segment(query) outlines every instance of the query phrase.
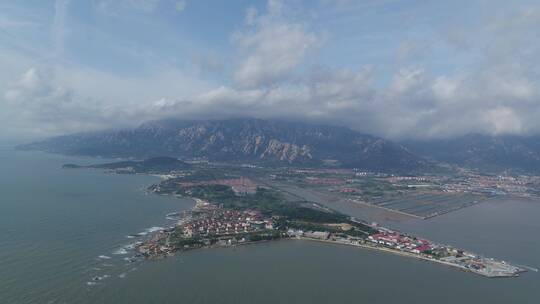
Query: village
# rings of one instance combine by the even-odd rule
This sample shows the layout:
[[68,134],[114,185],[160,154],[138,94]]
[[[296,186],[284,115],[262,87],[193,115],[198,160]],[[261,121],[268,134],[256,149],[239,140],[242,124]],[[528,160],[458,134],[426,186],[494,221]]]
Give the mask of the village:
[[257,210],[246,210],[242,211],[226,209],[197,198],[197,206],[184,217],[175,228],[162,230],[147,241],[139,244],[136,249],[139,255],[151,259],[161,258],[179,251],[210,247],[227,247],[280,239],[299,239],[349,245],[378,250],[439,263],[487,277],[508,277],[517,276],[526,270],[505,262],[483,257],[451,246],[438,244],[425,239],[412,236],[372,224],[373,232],[368,235],[352,235],[347,233],[347,225],[337,225],[342,231],[333,229],[307,230],[276,226],[273,219],[265,217]]
[[184,217],[175,228],[164,230],[157,234],[149,240],[141,244],[137,247],[137,251],[141,254],[147,257],[159,257],[174,253],[175,251],[192,249],[211,246],[226,246],[256,241],[267,240],[280,237],[280,234],[274,231],[273,219],[264,217],[259,211],[253,210],[248,210],[240,211],[223,208],[200,199],[196,199],[197,203],[193,210],[184,214]]
[[509,264],[505,262],[483,257],[476,254],[452,247],[447,245],[437,244],[425,239],[415,237],[382,227],[376,227],[376,232],[370,235],[366,238],[350,236],[345,234],[339,233],[338,234],[320,231],[305,231],[289,229],[288,236],[300,239],[312,240],[356,246],[373,249],[439,263],[483,276],[492,278],[499,277],[510,277],[517,276],[521,273],[526,271],[526,269]]

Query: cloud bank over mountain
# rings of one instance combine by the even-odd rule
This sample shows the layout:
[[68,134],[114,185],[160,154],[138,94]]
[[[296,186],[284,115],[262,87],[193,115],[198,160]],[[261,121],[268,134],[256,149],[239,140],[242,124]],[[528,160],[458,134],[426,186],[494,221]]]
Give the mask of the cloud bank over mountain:
[[511,6],[502,1],[421,5],[415,2],[389,1],[358,2],[354,1],[286,2],[272,0],[245,7],[235,3],[228,6],[225,16],[218,17],[195,1],[155,1],[93,1],[85,7],[71,1],[59,1],[49,9],[50,14],[36,14],[36,9],[13,3],[3,5],[0,15],[0,114],[4,134],[31,134],[40,136],[114,127],[123,127],[165,117],[215,119],[235,117],[280,118],[345,125],[360,131],[391,138],[433,138],[474,133],[499,134],[540,134],[540,51],[540,5],[523,0]]

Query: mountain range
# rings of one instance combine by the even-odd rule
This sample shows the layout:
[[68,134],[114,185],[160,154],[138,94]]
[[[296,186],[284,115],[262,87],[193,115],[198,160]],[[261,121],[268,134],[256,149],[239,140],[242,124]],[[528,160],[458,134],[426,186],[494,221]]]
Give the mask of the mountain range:
[[200,120],[192,121],[171,119],[148,122],[132,129],[79,133],[54,137],[41,141],[19,146],[20,149],[40,150],[63,154],[144,159],[161,156],[178,158],[182,160],[205,160],[217,162],[242,162],[269,165],[342,167],[383,172],[412,173],[440,168],[437,164],[450,164],[491,173],[509,171],[513,173],[540,173],[540,136],[496,136],[473,134],[446,139],[410,140],[398,143],[343,127],[296,122],[245,118],[221,120]]
[[499,173],[505,171],[516,173],[536,174],[540,173],[540,136],[531,136],[503,135],[499,136],[475,134],[468,135],[446,139],[441,139],[421,140],[402,142],[411,152],[438,162],[443,162],[487,172]]
[[360,133],[345,127],[309,124],[305,123],[255,119],[237,119],[190,121],[170,119],[146,123],[134,129],[80,133],[55,137],[38,142],[19,146],[20,149],[27,149],[74,155],[145,158],[160,156],[168,156],[185,160],[194,159],[203,159],[219,162],[249,162],[262,164],[310,166],[323,166],[344,167],[387,172],[413,172],[425,167],[427,163],[424,159],[411,153],[402,145],[377,137]]

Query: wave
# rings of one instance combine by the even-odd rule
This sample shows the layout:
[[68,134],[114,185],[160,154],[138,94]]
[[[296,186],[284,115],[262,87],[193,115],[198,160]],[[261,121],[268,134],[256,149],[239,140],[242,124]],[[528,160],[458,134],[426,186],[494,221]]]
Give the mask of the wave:
[[132,250],[135,249],[136,246],[143,244],[143,242],[137,241],[139,242],[132,243],[127,245],[122,248],[124,248],[128,250]]
[[[96,282],[101,281],[110,277],[110,275],[106,274],[102,276],[96,276],[92,278],[92,281],[87,282],[88,285],[95,285]],[[89,283],[95,283],[93,284],[88,284]]]
[[124,257],[124,261],[131,263],[133,263],[137,260],[136,259],[133,255],[132,257]]
[[149,234],[150,233],[161,231],[165,229],[166,228],[155,226],[153,227],[151,227],[146,230]]
[[136,234],[139,236],[145,236],[152,233],[165,230],[165,228],[157,226],[156,226],[145,229],[143,232],[140,232]]
[[120,248],[113,252],[114,255],[124,255],[128,253],[128,251],[124,248]]
[[180,212],[173,212],[166,214],[166,219],[169,220],[178,220],[182,217],[181,216]]

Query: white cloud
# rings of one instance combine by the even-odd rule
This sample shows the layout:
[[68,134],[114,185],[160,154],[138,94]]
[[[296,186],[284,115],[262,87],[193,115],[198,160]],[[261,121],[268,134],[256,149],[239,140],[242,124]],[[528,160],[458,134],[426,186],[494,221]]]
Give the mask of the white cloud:
[[248,10],[246,16],[247,28],[235,34],[233,40],[239,49],[241,60],[234,74],[235,83],[241,87],[254,87],[262,85],[269,85],[287,80],[295,68],[301,63],[310,50],[317,46],[321,39],[314,33],[309,31],[303,24],[288,21],[282,14],[283,4],[279,1],[273,0],[268,2],[267,14],[258,16],[254,9]]
[[174,68],[163,67],[143,73],[134,75],[118,75],[87,67],[75,66],[55,66],[56,77],[59,82],[77,92],[83,98],[89,97],[93,99],[103,101],[104,103],[113,104],[123,107],[133,106],[133,104],[145,104],[158,98],[187,98],[208,90],[212,87],[210,83],[198,78],[197,76]]
[[[540,74],[539,70],[540,44],[536,29],[540,27],[538,9],[524,9],[515,14],[510,12],[494,17],[477,28],[465,32],[457,26],[435,43],[418,44],[415,39],[396,45],[396,52],[386,52],[393,64],[375,63],[367,67],[355,67],[341,61],[340,67],[324,66],[312,67],[303,65],[314,49],[322,46],[321,37],[302,17],[292,15],[285,2],[269,1],[265,11],[259,12],[254,8],[248,9],[241,29],[232,34],[232,39],[238,60],[227,67],[227,59],[232,55],[219,52],[198,53],[190,64],[194,70],[172,68],[155,63],[150,70],[136,75],[120,75],[90,67],[60,62],[37,63],[31,60],[22,60],[17,66],[27,67],[24,73],[12,63],[19,55],[0,56],[0,112],[2,123],[22,132],[38,132],[50,134],[134,125],[148,120],[169,117],[206,119],[245,116],[296,119],[346,125],[361,131],[393,138],[414,137],[444,137],[475,132],[497,134],[540,134]],[[461,52],[476,54],[472,65],[463,65],[455,69],[442,65],[431,66],[414,61],[429,46],[430,50],[446,47],[445,56],[458,56]],[[158,1],[122,1],[101,1],[117,9],[134,9],[149,13],[156,8]],[[58,0],[56,30],[58,45],[62,47],[65,24],[62,9],[67,8],[67,2]],[[200,74],[222,75],[229,72],[233,80],[219,79],[217,85],[199,79]],[[466,41],[458,42],[455,33],[465,33]]]
[[372,70],[364,69],[358,71],[325,69],[321,68],[312,72],[310,76],[296,85],[286,84],[276,85],[269,88],[237,89],[229,87],[220,87],[189,99],[171,100],[159,100],[153,104],[152,110],[154,114],[184,118],[191,118],[195,117],[204,118],[212,117],[217,118],[247,116],[263,118],[277,118],[306,119],[338,123],[344,123],[337,118],[342,116],[347,120],[355,120],[363,116],[362,105],[369,107],[373,97],[372,78]]
[[398,71],[394,77],[389,90],[395,94],[399,94],[416,89],[423,84],[424,71],[420,69],[405,69],[405,68]]
[[30,68],[15,81],[9,84],[8,89],[4,95],[4,99],[8,106],[7,110],[16,115],[11,122],[12,125],[27,132],[42,134],[56,133],[67,130],[79,130],[87,128],[95,128],[104,122],[105,117],[104,112],[106,108],[99,105],[94,105],[90,100],[78,101],[74,99],[73,92],[67,88],[54,83],[53,76],[50,71],[41,72],[36,68]]
[[172,116],[182,118],[217,118],[247,116],[263,118],[288,118],[346,125],[361,131],[393,138],[414,137],[443,137],[475,132],[497,134],[519,134],[540,132],[540,124],[535,116],[540,112],[540,91],[527,83],[502,72],[497,76],[479,71],[475,73],[432,77],[420,69],[411,68],[398,70],[390,83],[384,87],[375,83],[376,74],[373,69],[365,68],[356,70],[346,69],[318,68],[296,82],[276,84],[270,87],[243,88],[221,87],[189,99],[173,100],[162,100],[152,105],[153,116]]
[[0,108],[3,115],[3,123],[15,132],[45,136],[71,132],[86,131],[117,127],[132,127],[150,119],[158,119],[168,115],[168,112],[161,112],[148,101],[160,96],[167,98],[184,95],[189,96],[209,90],[209,85],[174,70],[160,71],[152,76],[136,78],[125,78],[94,70],[79,67],[41,66],[30,68],[8,84],[0,98]]
[[501,106],[486,111],[483,117],[481,117],[485,122],[491,125],[494,134],[507,133],[513,133],[518,134],[522,132],[522,125],[520,117],[515,112],[512,108]]

